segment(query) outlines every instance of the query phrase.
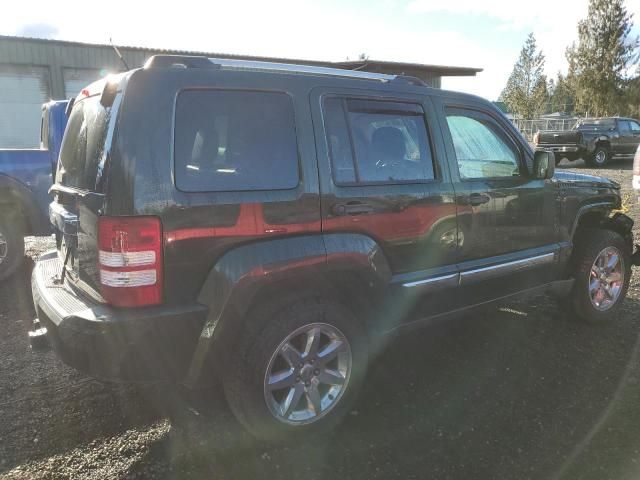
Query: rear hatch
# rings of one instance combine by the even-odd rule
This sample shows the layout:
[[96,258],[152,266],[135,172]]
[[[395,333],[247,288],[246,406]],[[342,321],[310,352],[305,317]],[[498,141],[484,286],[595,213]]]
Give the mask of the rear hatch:
[[99,272],[97,266],[97,220],[104,203],[104,190],[109,157],[109,147],[113,134],[118,98],[111,105],[103,106],[100,99],[105,82],[97,82],[83,90],[73,103],[62,143],[54,184],[51,190],[55,198],[50,205],[50,218],[55,230],[57,248],[61,261],[65,264],[66,277],[71,283],[99,300]]
[[582,138],[581,132],[577,130],[568,130],[566,131],[542,131],[537,134],[537,145],[551,146],[556,145],[575,145],[579,144]]

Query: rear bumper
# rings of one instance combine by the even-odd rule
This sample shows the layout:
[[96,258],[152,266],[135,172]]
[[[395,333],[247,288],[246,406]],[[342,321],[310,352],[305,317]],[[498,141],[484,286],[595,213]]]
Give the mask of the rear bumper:
[[578,146],[568,146],[564,145],[560,146],[554,145],[541,145],[539,146],[545,148],[554,152],[565,153],[576,153],[580,151],[582,149]]
[[32,275],[32,290],[35,307],[42,326],[47,327],[47,335],[52,346],[66,364],[101,379],[133,381],[181,381],[185,374],[206,318],[208,308],[199,304],[181,306],[165,306],[130,309],[117,309],[96,302],[74,291],[70,286],[57,284],[53,279],[61,272],[61,263],[56,252],[49,252],[41,257],[37,262]]

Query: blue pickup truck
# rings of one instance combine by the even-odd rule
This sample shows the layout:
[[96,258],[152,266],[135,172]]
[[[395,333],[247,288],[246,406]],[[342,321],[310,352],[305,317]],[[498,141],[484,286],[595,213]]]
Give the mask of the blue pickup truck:
[[66,111],[67,101],[52,101],[42,105],[40,149],[0,149],[0,281],[6,279],[19,267],[24,256],[24,235],[47,235],[52,232],[48,216],[48,206],[50,202],[48,191],[51,186],[67,120]]

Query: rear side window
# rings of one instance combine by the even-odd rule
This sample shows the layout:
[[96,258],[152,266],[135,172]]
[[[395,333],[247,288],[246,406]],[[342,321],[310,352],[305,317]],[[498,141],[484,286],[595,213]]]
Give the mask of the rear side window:
[[190,192],[277,190],[295,188],[299,182],[298,151],[292,100],[287,94],[276,92],[231,91],[217,90],[184,90],[178,95],[176,107],[174,148],[176,185],[179,190]]
[[324,100],[324,116],[327,141],[331,157],[333,177],[336,184],[359,184],[427,181],[435,179],[431,149],[429,144],[423,109],[419,104],[362,99],[329,97]]
[[98,95],[77,102],[74,106],[70,115],[62,142],[56,182],[71,187],[88,190],[95,189],[98,166],[102,157],[109,118],[107,110],[100,103]]

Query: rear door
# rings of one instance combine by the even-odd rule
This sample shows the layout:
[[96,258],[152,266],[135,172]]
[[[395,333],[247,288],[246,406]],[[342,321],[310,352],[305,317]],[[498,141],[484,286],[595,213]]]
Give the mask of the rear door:
[[[457,283],[456,251],[457,245],[456,207],[449,172],[439,161],[443,153],[443,145],[437,131],[432,104],[427,97],[402,94],[381,96],[380,92],[350,89],[316,89],[312,94],[312,110],[316,127],[316,140],[319,160],[323,233],[345,232],[361,234],[373,238],[383,250],[393,273],[393,290],[422,293],[440,287],[455,287]],[[446,299],[442,296],[438,300],[419,305],[408,301],[401,308],[421,316],[437,313],[448,308]],[[451,289],[443,289],[448,295],[452,295]]]

